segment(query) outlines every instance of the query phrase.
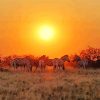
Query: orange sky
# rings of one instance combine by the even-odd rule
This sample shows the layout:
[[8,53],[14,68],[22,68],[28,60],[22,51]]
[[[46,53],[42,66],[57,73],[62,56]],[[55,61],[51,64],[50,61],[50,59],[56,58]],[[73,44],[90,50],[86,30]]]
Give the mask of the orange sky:
[[[98,0],[0,0],[0,55],[6,55],[19,54],[17,55],[24,54],[33,54],[36,56],[44,54],[48,55],[51,57],[57,57],[61,56],[65,54],[72,54],[77,53],[81,50],[85,48],[89,45],[95,47],[100,48],[100,1]],[[49,41],[42,41],[37,35],[37,31],[39,26],[45,24],[52,25],[55,29],[55,36],[53,40]]]

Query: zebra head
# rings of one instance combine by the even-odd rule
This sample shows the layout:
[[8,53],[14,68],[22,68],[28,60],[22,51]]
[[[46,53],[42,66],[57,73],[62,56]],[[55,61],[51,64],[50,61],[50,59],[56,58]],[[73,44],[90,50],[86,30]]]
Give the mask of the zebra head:
[[69,56],[67,55],[65,55],[60,58],[65,62],[66,61],[70,62]]

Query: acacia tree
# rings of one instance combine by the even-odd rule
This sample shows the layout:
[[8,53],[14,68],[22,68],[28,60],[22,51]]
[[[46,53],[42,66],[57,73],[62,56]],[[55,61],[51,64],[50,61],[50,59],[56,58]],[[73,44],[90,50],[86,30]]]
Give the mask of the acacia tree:
[[98,60],[98,59],[100,56],[100,48],[97,48],[89,47],[85,50],[82,50],[80,54],[80,57],[89,59],[90,60]]

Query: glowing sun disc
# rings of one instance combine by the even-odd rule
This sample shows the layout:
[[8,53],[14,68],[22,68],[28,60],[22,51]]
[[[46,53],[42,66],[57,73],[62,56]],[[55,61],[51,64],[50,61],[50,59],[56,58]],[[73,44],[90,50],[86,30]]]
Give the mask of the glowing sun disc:
[[49,26],[43,26],[39,28],[39,32],[37,33],[39,33],[39,37],[43,40],[51,40],[53,38],[54,32],[53,28]]

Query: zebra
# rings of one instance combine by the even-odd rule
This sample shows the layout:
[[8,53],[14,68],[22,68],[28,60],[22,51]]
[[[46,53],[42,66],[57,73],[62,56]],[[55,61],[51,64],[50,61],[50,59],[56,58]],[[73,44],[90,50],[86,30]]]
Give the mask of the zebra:
[[12,60],[11,61],[10,63],[13,68],[16,69],[19,67],[22,68],[24,68],[24,71],[26,67],[27,69],[27,71],[32,71],[32,65],[30,60],[26,58],[16,58]]

